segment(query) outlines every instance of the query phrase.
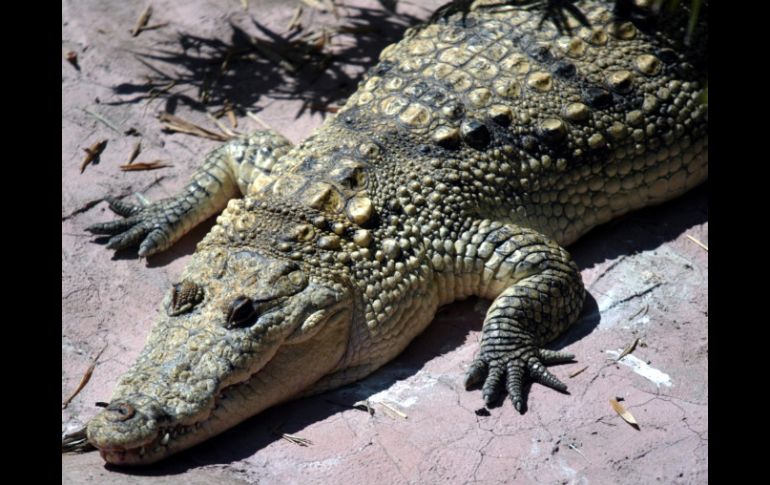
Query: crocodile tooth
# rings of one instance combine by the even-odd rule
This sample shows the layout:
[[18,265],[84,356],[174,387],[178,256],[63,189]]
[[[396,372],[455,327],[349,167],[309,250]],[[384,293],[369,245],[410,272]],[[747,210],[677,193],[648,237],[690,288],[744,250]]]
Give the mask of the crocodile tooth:
[[161,444],[166,445],[168,444],[170,438],[170,434],[168,433],[166,433],[163,437],[161,441]]

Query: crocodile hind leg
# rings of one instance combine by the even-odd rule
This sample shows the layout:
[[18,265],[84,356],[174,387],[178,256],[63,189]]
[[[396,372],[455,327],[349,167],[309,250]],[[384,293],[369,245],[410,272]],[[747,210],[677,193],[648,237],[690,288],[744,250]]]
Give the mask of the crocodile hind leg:
[[566,391],[566,385],[549,372],[545,365],[572,360],[573,355],[544,349],[544,345],[555,338],[577,319],[584,301],[584,289],[578,269],[567,252],[556,243],[533,230],[510,225],[490,226],[476,237],[478,256],[484,264],[479,291],[480,296],[495,298],[485,318],[482,330],[481,348],[466,374],[466,388],[483,381],[482,394],[487,405],[495,402],[503,390],[507,391],[516,409],[523,413],[525,406],[523,389],[527,381],[535,381],[560,391]]
[[139,257],[145,257],[167,249],[199,223],[224,209],[229,200],[268,184],[282,169],[278,160],[290,150],[292,144],[282,136],[272,131],[262,131],[234,139],[209,153],[201,167],[194,174],[191,180],[178,195],[146,205],[137,205],[121,200],[109,200],[110,208],[125,219],[91,225],[85,229],[95,234],[112,235],[106,247],[117,250],[139,245]]

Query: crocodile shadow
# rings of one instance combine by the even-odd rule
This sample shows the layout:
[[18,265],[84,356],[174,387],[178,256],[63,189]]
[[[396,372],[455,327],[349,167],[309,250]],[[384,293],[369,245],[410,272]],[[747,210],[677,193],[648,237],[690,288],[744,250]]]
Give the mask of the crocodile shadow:
[[[335,111],[329,106],[345,101],[354,90],[365,70],[373,64],[384,47],[401,39],[406,28],[421,21],[417,17],[373,8],[346,7],[347,14],[333,25],[310,24],[303,30],[279,33],[264,26],[252,17],[253,30],[230,23],[231,32],[228,40],[198,36],[180,31],[170,45],[136,54],[136,58],[145,65],[150,73],[143,82],[128,82],[117,85],[112,90],[123,99],[104,104],[122,105],[162,99],[166,111],[173,114],[180,102],[197,111],[233,106],[236,111],[254,109],[254,105],[264,98],[273,100],[300,99],[306,101],[295,117],[301,116],[305,110],[323,114]],[[335,44],[333,51],[327,48],[333,36]],[[312,38],[305,35],[312,32],[318,35]]]

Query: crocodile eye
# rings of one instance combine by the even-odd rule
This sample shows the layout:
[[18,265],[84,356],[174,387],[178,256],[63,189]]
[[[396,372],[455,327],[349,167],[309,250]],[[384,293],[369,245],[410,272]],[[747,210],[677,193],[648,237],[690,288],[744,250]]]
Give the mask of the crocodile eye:
[[170,298],[170,302],[167,303],[167,312],[169,316],[176,316],[190,311],[199,303],[204,299],[204,291],[201,286],[189,280],[185,280],[180,283],[173,285]]
[[242,327],[247,326],[253,322],[253,318],[257,313],[253,301],[247,297],[237,297],[231,304],[228,310],[227,325],[228,328],[237,327]]

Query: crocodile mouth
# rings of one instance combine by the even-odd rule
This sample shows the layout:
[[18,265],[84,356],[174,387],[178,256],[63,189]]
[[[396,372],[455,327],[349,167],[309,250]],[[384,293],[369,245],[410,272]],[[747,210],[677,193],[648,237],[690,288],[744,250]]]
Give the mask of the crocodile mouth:
[[214,429],[212,425],[222,411],[222,403],[229,401],[240,393],[234,393],[235,389],[248,387],[255,378],[270,362],[269,360],[267,365],[245,380],[228,386],[218,391],[214,398],[214,404],[208,411],[204,411],[206,417],[191,424],[173,424],[169,426],[159,426],[153,437],[139,446],[103,445],[99,447],[100,456],[108,463],[114,465],[144,465],[154,463],[174,453],[190,447],[207,439],[212,436],[224,431],[227,427]]
[[179,440],[183,440],[187,435],[199,431],[205,426],[206,420],[187,426],[177,426],[159,429],[156,438],[144,445],[137,448],[124,448],[119,446],[111,447],[104,447],[99,450],[101,457],[108,463],[115,465],[141,465],[154,463],[172,452],[172,448]]
[[[119,444],[110,439],[91,439],[92,443],[98,448],[103,459],[109,464],[119,466],[146,465],[154,463],[217,435],[271,406],[295,397],[321,378],[329,369],[319,369],[319,374],[307,378],[305,382],[296,382],[289,392],[284,389],[278,392],[273,383],[298,375],[297,366],[307,369],[311,362],[297,362],[297,355],[311,355],[309,348],[318,348],[319,342],[312,339],[299,343],[283,344],[260,368],[243,379],[229,384],[215,392],[210,405],[199,412],[193,422],[183,424],[178,422],[165,425],[147,417],[148,434],[130,443]],[[338,335],[345,326],[347,312],[341,308],[336,308],[326,315],[321,326]],[[342,331],[343,337],[336,342],[347,341],[347,331]],[[320,331],[319,336],[322,343],[326,332]],[[134,412],[131,404],[122,404],[129,408],[132,416]],[[331,366],[335,366],[341,356],[340,352]],[[100,430],[96,430],[96,434],[101,434]],[[318,361],[314,365],[319,368]]]

